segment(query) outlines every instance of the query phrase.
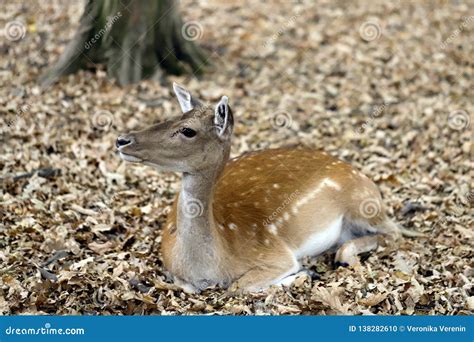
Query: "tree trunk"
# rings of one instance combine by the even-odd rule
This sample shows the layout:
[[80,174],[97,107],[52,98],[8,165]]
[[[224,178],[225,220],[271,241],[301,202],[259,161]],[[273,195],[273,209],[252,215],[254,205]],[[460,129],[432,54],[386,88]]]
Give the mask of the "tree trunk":
[[196,22],[194,28],[190,28],[193,32],[187,33],[176,7],[175,0],[88,0],[77,33],[58,60],[40,79],[42,85],[47,86],[53,83],[58,77],[75,72],[80,69],[91,67],[95,64],[105,64],[109,78],[116,78],[118,83],[122,85],[133,83],[140,80],[160,75],[162,70],[174,74],[180,74],[190,69],[195,73],[199,73],[207,61],[201,49],[193,43],[194,39],[202,34],[202,29]]

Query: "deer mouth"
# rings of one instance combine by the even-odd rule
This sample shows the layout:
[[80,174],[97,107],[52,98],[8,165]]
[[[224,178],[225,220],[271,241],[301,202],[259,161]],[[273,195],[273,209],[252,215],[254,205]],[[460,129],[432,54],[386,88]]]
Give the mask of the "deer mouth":
[[125,153],[119,150],[119,154],[122,159],[129,162],[142,162],[143,160],[132,155],[128,154]]
[[116,146],[119,154],[122,159],[129,162],[141,162],[144,160],[142,159],[137,157],[131,154],[130,154],[123,151],[127,149],[134,145],[136,141],[134,137],[130,135],[122,135],[124,136],[119,136],[116,141]]

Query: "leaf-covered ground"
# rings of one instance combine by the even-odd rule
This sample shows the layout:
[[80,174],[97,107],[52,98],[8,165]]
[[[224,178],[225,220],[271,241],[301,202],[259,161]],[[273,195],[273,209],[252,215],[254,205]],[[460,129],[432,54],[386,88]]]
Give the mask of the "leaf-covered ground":
[[[214,66],[201,76],[169,77],[161,81],[148,81],[122,88],[107,80],[105,70],[80,71],[41,91],[36,79],[59,55],[76,30],[83,1],[22,1],[3,0],[0,18],[0,132],[1,207],[0,212],[0,314],[402,314],[473,314],[474,305],[472,139],[474,26],[473,1],[303,1],[297,4],[287,1],[181,1],[180,6],[185,22],[193,20],[196,42],[205,48]],[[179,112],[170,90],[173,79],[187,87],[209,104],[228,94],[237,119],[232,155],[251,150],[299,143],[324,150],[350,162],[378,183],[393,216],[406,228],[426,233],[428,238],[406,239],[398,246],[384,245],[353,269],[333,269],[331,253],[305,261],[309,268],[319,273],[320,279],[299,278],[291,288],[273,288],[263,293],[230,297],[224,290],[212,289],[198,295],[188,295],[166,281],[159,251],[161,230],[170,204],[180,184],[178,175],[158,173],[147,166],[126,164],[114,154],[114,141],[118,134],[163,119]]]

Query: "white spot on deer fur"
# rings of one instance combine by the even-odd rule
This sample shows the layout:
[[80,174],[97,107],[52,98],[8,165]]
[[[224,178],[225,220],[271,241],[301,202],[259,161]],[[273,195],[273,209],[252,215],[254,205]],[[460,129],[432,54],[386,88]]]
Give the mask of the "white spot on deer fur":
[[237,225],[233,223],[231,223],[228,225],[229,229],[233,230],[237,229]]
[[340,236],[342,230],[342,226],[343,216],[341,215],[327,226],[324,230],[314,233],[310,236],[295,250],[293,252],[296,258],[299,259],[305,256],[312,256],[317,255],[325,251],[334,245],[338,240]]
[[277,227],[273,224],[271,224],[267,226],[268,231],[272,234],[275,235],[279,234],[278,233],[278,231]]
[[218,228],[222,230],[224,230],[224,226],[222,224],[218,224]]
[[273,186],[273,188],[278,189],[280,188],[280,185],[276,183],[274,183]]
[[327,178],[325,179],[321,182],[325,184],[324,185],[328,186],[335,189],[336,190],[341,190],[341,189],[340,185],[330,179]]
[[311,200],[316,197],[316,196],[324,187],[328,186],[333,187],[337,186],[340,190],[340,186],[336,183],[332,181],[328,178],[325,178],[311,191],[297,201],[293,207],[292,211],[295,215],[296,214],[298,209],[302,206],[306,204]]
[[288,221],[290,217],[290,214],[287,212],[286,211],[283,215],[284,220]]
[[352,170],[351,173],[356,175],[358,173],[354,170]]
[[269,239],[265,239],[264,242],[265,245],[269,245],[270,241]]
[[250,226],[255,229],[259,226],[255,223],[254,223]]

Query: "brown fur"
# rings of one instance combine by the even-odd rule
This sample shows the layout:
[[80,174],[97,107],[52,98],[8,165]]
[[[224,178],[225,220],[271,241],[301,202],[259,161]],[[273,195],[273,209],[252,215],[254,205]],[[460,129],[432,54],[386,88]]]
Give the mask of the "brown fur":
[[[381,204],[380,193],[373,182],[347,164],[325,153],[309,149],[300,149],[282,148],[249,153],[228,162],[216,184],[213,203],[213,212],[216,225],[213,232],[221,242],[224,254],[232,256],[226,259],[231,263],[224,267],[231,272],[230,277],[236,279],[268,254],[288,253],[284,247],[275,248],[280,245],[296,248],[305,242],[309,234],[319,229],[323,230],[332,218],[338,215],[344,215],[354,221],[361,221],[376,226],[386,220],[384,207],[372,218],[368,219],[360,215],[360,202],[367,198],[375,198]],[[329,179],[340,186],[340,191],[327,186],[307,206],[308,210],[301,210],[298,215],[290,214],[290,219],[283,222],[278,228],[277,236],[269,231],[268,224],[275,224],[286,213],[291,212],[291,206],[311,190],[323,179]],[[178,195],[165,227],[162,240],[162,253],[165,266],[176,273],[180,270],[173,270],[173,250],[176,234],[176,212]],[[320,228],[310,224],[313,216],[320,216]]]

